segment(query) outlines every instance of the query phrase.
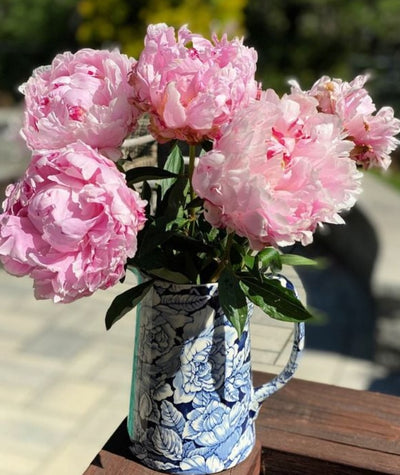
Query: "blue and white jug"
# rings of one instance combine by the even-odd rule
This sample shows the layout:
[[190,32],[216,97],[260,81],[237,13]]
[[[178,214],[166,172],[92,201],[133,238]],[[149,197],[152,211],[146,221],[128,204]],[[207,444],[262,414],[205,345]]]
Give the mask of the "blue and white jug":
[[[212,474],[228,469],[242,462],[251,452],[255,443],[255,419],[262,402],[286,383],[292,376],[297,367],[297,360],[304,344],[304,324],[295,324],[294,344],[289,361],[283,371],[271,381],[255,389],[252,384],[249,325],[249,320],[252,309],[250,305],[246,326],[240,337],[221,309],[218,297],[218,284],[190,285],[173,284],[165,281],[156,281],[140,305],[137,316],[131,397],[128,419],[128,430],[132,444],[131,450],[138,461],[149,468],[173,474]],[[283,285],[291,286],[287,280],[282,278]]]

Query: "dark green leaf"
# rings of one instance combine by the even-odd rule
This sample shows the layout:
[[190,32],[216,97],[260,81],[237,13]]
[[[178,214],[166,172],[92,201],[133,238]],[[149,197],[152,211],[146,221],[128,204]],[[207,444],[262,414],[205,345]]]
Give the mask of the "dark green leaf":
[[200,282],[210,282],[210,281],[217,271],[218,267],[218,262],[214,259],[213,259],[209,257],[202,260],[201,264],[200,275]]
[[124,164],[126,163],[126,159],[122,159],[122,158],[116,162],[116,166],[119,171],[125,174]]
[[135,255],[131,262],[131,265],[144,271],[148,271],[148,269],[158,268],[163,267],[167,265],[166,259],[163,250],[160,248],[153,248],[152,251],[143,256],[138,256],[138,254]]
[[213,142],[208,140],[206,140],[201,143],[201,147],[202,147],[204,151],[208,152],[208,151],[212,150],[213,146]]
[[147,181],[144,181],[143,184],[141,193],[141,197],[142,199],[147,201],[147,203],[145,211],[146,216],[150,216],[151,202],[152,194],[152,190],[150,186]]
[[117,296],[113,301],[110,306],[106,314],[105,323],[107,331],[111,328],[114,323],[120,319],[127,313],[131,310],[142,300],[149,290],[153,284],[153,280],[149,280],[130,289]]
[[145,230],[141,237],[140,245],[138,248],[137,257],[141,259],[152,252],[158,246],[164,243],[174,235],[176,231],[165,231],[165,224],[157,226],[157,225],[152,226]]
[[247,268],[247,269],[251,275],[257,279],[262,279],[263,273],[260,269],[258,254],[254,256],[245,255],[244,258],[244,263]]
[[246,322],[248,311],[246,297],[237,278],[230,267],[225,267],[220,276],[218,283],[219,296],[220,304],[225,314],[237,331],[239,337],[242,333]]
[[205,252],[209,254],[213,251],[213,247],[203,242],[192,237],[177,233],[176,235],[172,236],[169,242],[170,245],[177,249],[194,252]]
[[166,268],[159,268],[157,269],[149,269],[148,272],[151,275],[168,281],[177,283],[182,284],[190,283],[190,281],[187,276],[179,272],[176,272]]
[[160,183],[161,191],[161,198],[163,198],[168,190],[175,182],[176,178],[179,174],[183,174],[184,170],[184,162],[181,151],[178,145],[176,144],[169,155],[164,166],[164,170],[174,174],[175,178],[171,178],[163,181]]
[[177,176],[175,173],[156,167],[145,166],[147,167],[136,167],[129,170],[125,172],[126,180],[128,184],[132,184],[140,182],[149,180],[168,179],[175,178],[175,180]]
[[204,201],[202,198],[198,197],[195,198],[187,204],[186,208],[188,209],[200,207],[203,205]]
[[178,217],[180,210],[181,212],[185,203],[186,197],[185,191],[188,184],[188,178],[181,176],[175,182],[167,191],[164,196],[159,208],[157,211],[157,215],[165,217],[169,221],[174,220]]
[[190,281],[193,282],[199,283],[199,277],[200,279],[199,272],[199,261],[196,254],[194,254],[192,250],[187,250],[183,252],[184,264],[184,269],[185,275],[187,275]]
[[304,321],[312,317],[311,313],[307,310],[291,290],[284,288],[277,280],[265,278],[261,281],[248,274],[240,275],[240,284],[247,297],[256,305],[260,307],[263,311],[271,317],[279,320],[295,322]]
[[239,268],[239,270],[240,270],[243,264],[243,260],[244,258],[243,254],[244,250],[243,247],[234,243],[231,248],[230,251],[229,260],[233,268],[235,269]]

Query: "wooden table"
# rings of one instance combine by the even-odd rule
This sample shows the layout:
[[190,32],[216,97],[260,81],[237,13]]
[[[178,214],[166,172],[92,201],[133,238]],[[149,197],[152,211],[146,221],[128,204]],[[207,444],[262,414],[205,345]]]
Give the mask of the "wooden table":
[[[295,379],[264,403],[256,422],[257,444],[251,456],[239,467],[220,473],[233,475],[284,474],[309,475],[364,474],[389,474],[400,475],[400,398],[366,391],[359,391]],[[129,439],[126,429],[126,420],[121,425],[111,437],[86,471],[85,475],[116,474],[133,475],[155,475],[159,473],[136,464],[131,458],[129,451]],[[269,376],[255,371],[253,376],[255,386],[265,382]]]

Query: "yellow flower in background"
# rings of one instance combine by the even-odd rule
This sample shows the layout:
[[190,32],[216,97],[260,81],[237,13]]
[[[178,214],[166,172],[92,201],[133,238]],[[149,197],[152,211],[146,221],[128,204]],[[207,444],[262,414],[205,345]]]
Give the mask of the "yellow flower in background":
[[116,44],[128,55],[137,57],[143,48],[143,35],[147,24],[162,22],[177,27],[183,24],[188,24],[190,28],[208,36],[213,32],[220,34],[225,31],[229,36],[242,36],[244,32],[244,9],[248,0],[232,0],[228,2],[221,0],[153,0],[133,2],[126,0],[79,0],[77,10],[81,18],[81,23],[77,30],[77,39],[82,45],[101,46],[107,44]]

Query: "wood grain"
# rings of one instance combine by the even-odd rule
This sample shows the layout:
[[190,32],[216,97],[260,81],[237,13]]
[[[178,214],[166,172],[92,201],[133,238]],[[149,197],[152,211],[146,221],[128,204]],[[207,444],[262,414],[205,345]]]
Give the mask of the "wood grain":
[[[400,474],[400,398],[371,392],[354,390],[294,379],[284,388],[264,402],[256,421],[257,445],[251,457],[233,469],[219,473],[223,475],[293,474],[300,475],[341,475]],[[93,475],[106,474],[159,475],[159,472],[153,471],[135,463],[131,458],[129,447],[130,443],[125,420],[112,436],[84,474]],[[255,386],[262,384],[273,376],[254,371],[253,376]],[[261,445],[262,449],[260,466]]]
[[[298,380],[292,380],[287,386],[271,397],[264,403],[256,422],[257,430],[257,437],[263,445],[263,464],[269,466],[268,473],[367,473],[375,473],[400,474],[400,399],[397,397],[364,391],[360,391]],[[282,472],[282,460],[292,467],[297,465],[296,472]],[[266,380],[265,375],[254,373],[254,382],[256,386]],[[306,471],[299,471],[298,465],[302,465]],[[329,470],[321,472],[321,468],[330,466]],[[310,471],[314,463],[316,471]]]

